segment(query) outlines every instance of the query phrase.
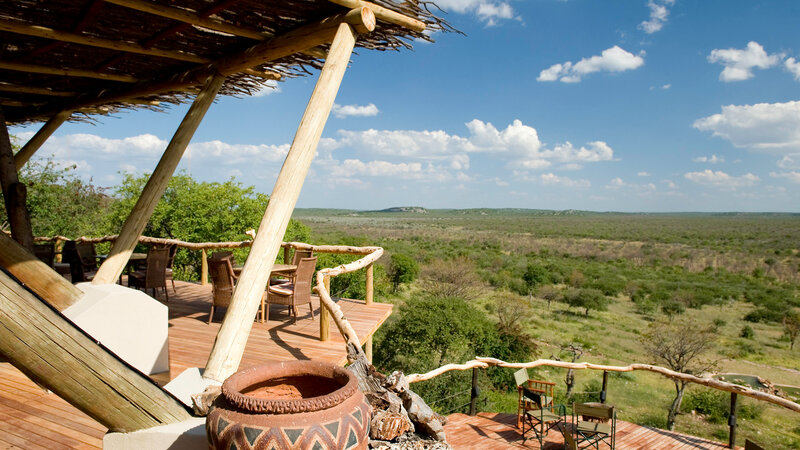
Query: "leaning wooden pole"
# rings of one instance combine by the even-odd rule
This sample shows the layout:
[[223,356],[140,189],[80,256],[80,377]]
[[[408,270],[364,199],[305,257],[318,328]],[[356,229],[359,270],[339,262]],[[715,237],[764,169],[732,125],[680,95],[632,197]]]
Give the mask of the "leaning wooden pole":
[[0,233],[0,265],[44,299],[52,306],[60,311],[62,311],[79,300],[83,293],[49,266],[40,260],[33,254],[4,233]]
[[58,113],[48,120],[26,144],[17,153],[14,158],[14,162],[17,170],[21,169],[31,157],[46,141],[71,115],[72,111],[66,110]]
[[5,120],[4,113],[0,107],[0,184],[5,202],[5,207],[13,238],[21,245],[31,251],[33,250],[33,236],[31,224],[26,204],[27,191],[25,185],[19,181],[9,134]]
[[5,271],[0,271],[0,353],[31,379],[43,385],[74,406],[113,431],[129,432],[187,420],[192,416],[180,402],[161,389],[144,375],[126,365],[13,279]]
[[338,27],[327,58],[303,116],[295,137],[275,185],[267,208],[258,230],[229,307],[214,344],[204,374],[205,378],[221,382],[237,370],[272,267],[281,245],[284,234],[313,158],[324,127],[332,107],[355,43],[356,34],[350,24],[342,23]]
[[187,113],[171,140],[157,166],[144,188],[136,204],[127,219],[105,262],[102,264],[92,282],[94,284],[112,284],[119,278],[136,246],[140,236],[151,216],[158,202],[161,198],[185,150],[224,81],[224,76],[217,74],[208,79]]

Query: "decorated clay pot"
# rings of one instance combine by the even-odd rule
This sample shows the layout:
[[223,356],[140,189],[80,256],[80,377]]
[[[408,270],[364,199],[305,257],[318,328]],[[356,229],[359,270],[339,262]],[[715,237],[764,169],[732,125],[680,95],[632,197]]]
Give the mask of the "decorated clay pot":
[[236,449],[367,449],[371,408],[359,389],[356,377],[348,370],[331,364],[312,361],[289,361],[258,366],[235,373],[223,383],[222,390],[206,420],[206,430],[210,448],[223,450]]

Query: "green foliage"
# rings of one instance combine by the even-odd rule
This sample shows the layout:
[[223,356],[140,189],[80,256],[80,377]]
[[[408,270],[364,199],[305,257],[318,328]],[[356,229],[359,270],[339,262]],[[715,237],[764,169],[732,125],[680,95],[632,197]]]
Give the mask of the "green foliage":
[[[525,361],[529,359],[533,350],[531,344],[515,336],[500,332],[492,321],[483,313],[469,305],[465,300],[458,298],[424,297],[411,299],[403,305],[378,332],[375,337],[375,365],[385,373],[400,369],[407,373],[428,371],[448,363],[461,362],[472,359],[478,355],[490,356],[513,361]],[[430,402],[441,399],[469,387],[469,371],[441,377],[415,385],[415,390]],[[511,371],[490,368],[486,373],[494,386],[514,386]],[[434,404],[438,410],[445,411],[456,405],[443,400]]]
[[[192,242],[238,241],[248,239],[245,230],[258,228],[268,201],[268,196],[255,192],[252,186],[246,187],[232,179],[223,183],[198,182],[186,173],[179,173],[171,178],[168,186],[146,226],[143,234],[154,237],[172,238]],[[111,205],[110,222],[113,229],[120,229],[136,202],[149,176],[125,174],[121,185],[116,187],[115,201]],[[201,256],[199,252],[190,252],[182,249],[176,254],[175,265],[181,269],[175,272],[191,279],[198,279]],[[283,240],[296,241],[307,241],[311,232],[306,225],[291,220]],[[238,261],[243,261],[250,249],[237,249],[233,252]]]
[[[681,409],[685,412],[695,411],[700,414],[704,415],[706,420],[711,423],[726,423],[730,410],[730,394],[725,392],[709,389],[696,388],[687,392]],[[736,416],[740,419],[752,420],[760,417],[763,412],[763,406],[740,397],[737,407]]]
[[389,267],[387,271],[387,274],[393,286],[393,291],[397,291],[400,284],[408,284],[414,281],[418,275],[420,270],[419,265],[413,258],[405,254],[399,253],[395,253],[391,255]]
[[740,333],[740,337],[748,339],[753,339],[754,335],[754,331],[752,327],[750,325],[746,325],[741,329]]
[[589,288],[583,289],[577,288],[573,288],[568,290],[564,296],[564,300],[570,307],[583,308],[587,317],[588,317],[590,310],[604,311],[607,310],[609,300],[602,292],[596,289]]
[[[99,188],[80,179],[75,173],[76,166],[59,167],[51,160],[41,161],[33,160],[24,166],[19,175],[20,181],[27,186],[27,203],[34,236],[48,236],[61,235],[72,238],[103,235],[109,231],[106,215],[111,199]],[[7,222],[4,204],[0,211],[0,221]]]
[[539,263],[532,262],[528,264],[522,277],[527,287],[528,292],[532,292],[537,286],[547,283],[550,281],[549,275],[547,269]]

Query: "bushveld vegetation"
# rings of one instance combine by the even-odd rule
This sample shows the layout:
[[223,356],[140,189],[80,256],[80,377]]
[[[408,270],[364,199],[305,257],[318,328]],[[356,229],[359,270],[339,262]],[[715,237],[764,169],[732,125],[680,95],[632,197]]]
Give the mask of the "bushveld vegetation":
[[[294,217],[311,227],[314,242],[368,241],[387,250],[386,266],[399,254],[413,259],[421,266],[417,279],[399,284],[397,291],[387,288],[379,299],[399,305],[376,337],[376,364],[384,371],[425,372],[446,363],[462,362],[477,356],[500,356],[455,332],[459,326],[474,327],[473,321],[492,321],[496,330],[505,330],[507,343],[529,343],[507,353],[513,362],[545,357],[613,364],[644,362],[670,366],[659,354],[655,330],[674,329],[701,345],[686,350],[696,356],[683,370],[754,374],[779,384],[800,386],[800,355],[793,348],[798,310],[800,215],[783,214],[630,214],[505,210],[482,210],[381,213],[327,210],[298,210]],[[701,386],[684,386],[652,373],[610,374],[608,401],[620,408],[620,419],[665,428],[674,422],[675,430],[726,442],[727,395]],[[738,436],[742,443],[748,437],[770,448],[800,448],[800,415],[749,399],[740,400]],[[418,387],[441,413],[459,409],[469,400],[470,373],[449,373]],[[557,402],[597,400],[602,373],[588,371],[573,371],[573,391],[566,397],[567,370],[543,368],[534,376],[558,382]],[[486,403],[483,410],[515,412],[516,394],[511,380],[489,372],[480,380]],[[428,303],[434,300],[469,308],[453,319]],[[456,351],[439,352],[444,343],[424,337],[434,335],[438,340],[452,336]],[[408,322],[439,332],[413,331]]]

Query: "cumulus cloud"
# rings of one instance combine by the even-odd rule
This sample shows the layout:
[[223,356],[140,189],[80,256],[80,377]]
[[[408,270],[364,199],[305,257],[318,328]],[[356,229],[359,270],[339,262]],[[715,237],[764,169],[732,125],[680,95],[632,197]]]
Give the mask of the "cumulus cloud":
[[690,172],[683,175],[686,179],[700,184],[726,190],[735,190],[736,188],[743,187],[753,186],[760,180],[759,177],[750,173],[740,176],[733,176],[721,171],[714,171],[707,169],[701,172]]
[[637,173],[637,176],[642,177],[647,177],[651,176],[650,172],[642,171]]
[[652,191],[656,190],[655,184],[651,183],[642,184],[630,183],[625,182],[622,178],[618,177],[614,177],[605,187],[608,189],[616,190],[625,188],[626,189],[634,190],[640,193],[648,191]]
[[725,66],[719,77],[721,81],[725,82],[740,81],[749,79],[754,76],[753,71],[754,68],[766,69],[778,65],[784,55],[779,54],[768,54],[761,45],[754,41],[750,41],[744,49],[737,49],[733,48],[712,50],[708,58],[709,63],[719,63]]
[[697,157],[692,159],[693,162],[704,163],[709,163],[713,164],[720,163],[726,162],[725,161],[724,157],[719,156],[715,155],[711,155],[710,157],[705,156]]
[[276,80],[267,80],[258,91],[252,94],[252,97],[262,97],[281,92],[280,86]]
[[793,183],[800,184],[800,172],[796,171],[791,171],[787,172],[770,172],[770,176],[774,178],[784,178],[788,180]]
[[779,168],[786,169],[800,169],[800,153],[795,153],[797,154],[793,154],[785,155],[777,164]]
[[537,78],[537,81],[559,81],[567,83],[573,83],[580,82],[583,76],[597,72],[620,72],[630,70],[634,70],[640,67],[644,64],[643,52],[639,55],[635,55],[615,45],[615,46],[604,50],[601,54],[582,59],[575,64],[569,61],[559,64],[555,64],[546,69],[542,70]]
[[800,61],[796,61],[793,57],[785,60],[784,63],[785,68],[793,75],[796,80],[800,81]]
[[446,11],[450,11],[463,14],[474,14],[488,26],[493,26],[498,25],[501,20],[514,19],[519,19],[508,2],[502,1],[495,2],[487,0],[437,0],[436,5]]
[[763,103],[751,105],[733,105],[723,106],[721,114],[716,114],[696,120],[692,125],[699,130],[712,132],[714,136],[720,137],[729,141],[736,147],[768,151],[779,153],[797,153],[800,148],[800,101],[792,101],[784,103]]
[[190,144],[187,151],[191,152],[192,156],[202,158],[214,158],[226,164],[234,164],[246,162],[260,161],[273,162],[282,161],[288,152],[290,144],[274,145],[261,144],[257,145],[247,144],[232,144],[216,140],[212,141],[202,142]]
[[647,5],[650,10],[649,20],[644,21],[639,24],[639,28],[643,30],[646,34],[651,34],[661,30],[668,19],[669,11],[669,7],[673,5],[675,0],[650,0]]
[[547,185],[554,185],[566,187],[577,188],[587,188],[591,186],[591,184],[588,180],[582,179],[575,180],[567,177],[558,176],[552,173],[547,173],[545,174],[541,174],[538,178],[541,183]]
[[362,117],[376,116],[379,112],[378,108],[373,104],[371,103],[367,105],[342,105],[334,104],[332,112],[336,118],[343,118],[351,116]]

